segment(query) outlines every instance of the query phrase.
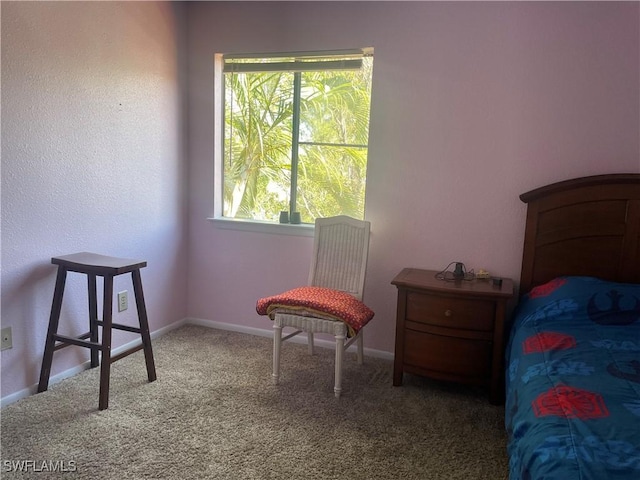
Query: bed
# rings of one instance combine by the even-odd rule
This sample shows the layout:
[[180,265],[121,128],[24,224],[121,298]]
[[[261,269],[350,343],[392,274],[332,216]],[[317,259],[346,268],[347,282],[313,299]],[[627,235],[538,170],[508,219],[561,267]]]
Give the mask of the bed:
[[513,315],[506,352],[506,388],[505,421],[508,437],[510,480],[571,479],[587,480],[620,479],[640,479],[640,174],[611,174],[568,180],[533,190],[520,196],[527,208],[519,303]]

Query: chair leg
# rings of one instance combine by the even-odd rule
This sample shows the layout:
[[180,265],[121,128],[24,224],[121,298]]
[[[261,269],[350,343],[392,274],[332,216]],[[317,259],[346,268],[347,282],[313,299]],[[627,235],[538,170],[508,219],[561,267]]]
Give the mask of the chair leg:
[[314,336],[313,332],[309,331],[308,334],[308,351],[309,355],[314,355]]
[[363,332],[364,331],[360,330],[356,341],[357,345],[357,363],[360,365],[364,364],[363,363]]
[[48,388],[55,343],[54,337],[57,333],[60,316],[67,271],[65,267],[59,266],[58,268],[48,329],[47,333],[41,370],[37,392],[45,392]]
[[99,410],[104,410],[108,408],[111,358],[112,322],[113,283],[113,276],[104,276],[104,283],[103,310],[103,321],[101,349],[101,357],[100,361],[101,365],[100,375],[99,398]]
[[342,370],[343,362],[344,344],[346,335],[344,333],[335,335],[336,342],[335,363],[335,384],[334,389],[335,397],[339,398],[341,394]]
[[[96,274],[87,274],[88,282],[89,317],[90,333],[90,340],[95,343],[99,342],[98,331],[97,298]],[[97,348],[90,348],[90,355],[91,360],[90,365],[92,369],[99,365],[99,353]]]
[[147,313],[145,304],[141,277],[140,270],[134,270],[132,273],[132,280],[134,291],[142,339],[146,366],[148,377],[148,381],[152,382],[156,380],[156,373],[151,341]]
[[274,329],[273,357],[273,371],[272,376],[273,382],[276,386],[279,381],[280,357],[280,351],[282,340],[282,327],[274,323],[273,327]]

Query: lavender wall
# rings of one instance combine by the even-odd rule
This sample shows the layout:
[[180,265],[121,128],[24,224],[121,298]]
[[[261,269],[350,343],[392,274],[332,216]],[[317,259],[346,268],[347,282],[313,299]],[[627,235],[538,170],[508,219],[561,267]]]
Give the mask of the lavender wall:
[[639,119],[639,3],[556,2],[336,2],[196,3],[189,5],[189,138],[190,160],[188,316],[267,330],[271,323],[255,313],[255,299],[306,282],[312,239],[223,229],[206,218],[213,215],[213,90],[213,54],[231,52],[322,50],[372,46],[375,50],[366,217],[373,224],[365,300],[376,312],[364,343],[370,348],[393,352],[396,292],[390,281],[405,266],[442,269],[451,261],[462,261],[470,268],[484,268],[497,275],[519,278],[525,210],[517,195],[544,184],[579,176],[618,172],[640,172]]
[[[2,2],[2,327],[12,326],[13,349],[2,351],[2,398],[37,384],[55,279],[55,267],[49,262],[52,256],[83,251],[147,260],[149,266],[141,270],[152,331],[182,319],[186,313],[186,170],[182,92],[184,72],[185,12],[167,2]],[[69,273],[62,312],[64,333],[79,334],[87,330],[86,277]],[[53,375],[76,366],[88,360],[87,349],[69,348],[55,353]],[[116,277],[115,291],[129,290],[131,308],[113,318],[120,323],[137,324],[130,275]],[[114,333],[114,348],[135,339],[134,335],[120,332]]]
[[[365,341],[368,348],[393,352],[396,292],[389,282],[403,266],[441,268],[454,260],[504,276],[519,277],[525,208],[516,197],[525,190],[570,177],[611,172],[640,171],[639,120],[639,4],[630,2],[433,3],[429,2],[190,2],[2,2],[2,326],[12,326],[14,348],[2,352],[2,398],[28,388],[37,382],[55,275],[50,256],[86,250],[148,260],[149,266],[142,271],[152,330],[157,331],[187,316],[271,331],[269,322],[255,313],[255,299],[306,282],[311,238],[223,229],[206,219],[213,214],[213,54],[223,52],[314,50],[374,46],[375,60],[366,217],[372,222],[372,241],[365,299],[377,313]],[[69,334],[86,330],[86,286],[83,278],[70,276],[63,312]],[[57,351],[53,374],[80,365],[88,356],[83,349]],[[116,317],[118,322],[135,323],[134,308]],[[117,277],[116,290],[132,290],[128,277]],[[187,76],[188,116],[183,116],[182,94]],[[115,347],[132,338],[118,334]],[[188,39],[188,66],[182,60]]]

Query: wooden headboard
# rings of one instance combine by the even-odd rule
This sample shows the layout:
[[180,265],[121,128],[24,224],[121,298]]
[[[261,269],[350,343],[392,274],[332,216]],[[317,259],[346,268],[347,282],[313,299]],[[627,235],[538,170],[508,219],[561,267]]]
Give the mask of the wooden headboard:
[[527,204],[527,212],[520,289],[521,294],[528,292],[532,287],[546,282],[560,275],[576,275],[595,276],[603,279],[622,282],[640,283],[640,174],[612,174],[578,178],[551,184],[520,195],[520,199]]

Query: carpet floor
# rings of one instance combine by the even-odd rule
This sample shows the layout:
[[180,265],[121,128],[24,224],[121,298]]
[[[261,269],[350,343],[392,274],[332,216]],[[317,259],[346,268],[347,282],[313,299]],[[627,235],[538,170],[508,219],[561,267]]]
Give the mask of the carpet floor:
[[109,409],[97,410],[99,369],[90,369],[51,386],[48,391],[21,400],[0,410],[0,447],[2,478],[145,479],[258,479],[263,480],[332,479],[502,480],[507,478],[506,437],[503,424],[504,408],[489,404],[485,390],[442,383],[407,374],[401,387],[392,387],[392,361],[365,356],[365,365],[358,365],[352,352],[345,355],[342,398],[336,399],[333,393],[333,350],[317,347],[315,356],[308,356],[305,345],[290,343],[283,344],[280,385],[274,386],[271,381],[272,340],[266,337],[186,325],[153,341],[157,381],[148,384],[142,351],[112,364]]

